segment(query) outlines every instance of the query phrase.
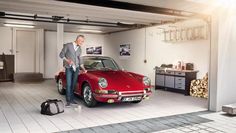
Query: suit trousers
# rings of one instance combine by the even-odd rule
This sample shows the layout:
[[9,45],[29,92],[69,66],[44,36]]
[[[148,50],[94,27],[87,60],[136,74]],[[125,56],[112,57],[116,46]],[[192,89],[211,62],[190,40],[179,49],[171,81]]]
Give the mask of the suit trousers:
[[78,76],[79,72],[79,67],[76,68],[76,70],[75,72],[71,66],[70,68],[66,68],[66,101],[68,102],[72,102],[74,99],[74,91],[77,85]]

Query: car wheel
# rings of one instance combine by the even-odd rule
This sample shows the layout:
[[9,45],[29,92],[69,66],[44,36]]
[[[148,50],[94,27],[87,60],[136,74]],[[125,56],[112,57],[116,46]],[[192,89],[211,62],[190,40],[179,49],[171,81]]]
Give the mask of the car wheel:
[[64,87],[63,84],[62,79],[59,79],[57,83],[58,92],[62,95],[65,95],[66,92]]
[[143,100],[138,100],[140,101],[133,101],[130,103],[139,103]]
[[83,87],[83,97],[85,105],[89,107],[94,107],[97,103],[98,102],[94,99],[91,88],[89,85],[89,84],[86,83]]

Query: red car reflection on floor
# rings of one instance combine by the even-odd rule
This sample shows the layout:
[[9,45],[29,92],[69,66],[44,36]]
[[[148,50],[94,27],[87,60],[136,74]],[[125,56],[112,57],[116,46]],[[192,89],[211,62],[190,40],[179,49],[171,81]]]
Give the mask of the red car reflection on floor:
[[[145,76],[138,74],[122,70],[113,59],[109,57],[99,56],[83,56],[82,59],[84,63],[84,67],[89,71],[86,73],[80,73],[78,80],[76,89],[75,89],[74,93],[82,97],[86,106],[91,107],[95,106],[99,102],[105,102],[109,103],[120,102],[125,102],[138,103],[145,99],[149,98],[151,94],[151,82],[149,78]],[[66,83],[66,79],[65,72],[61,71],[55,77],[57,84],[58,92],[61,94],[65,94]]]

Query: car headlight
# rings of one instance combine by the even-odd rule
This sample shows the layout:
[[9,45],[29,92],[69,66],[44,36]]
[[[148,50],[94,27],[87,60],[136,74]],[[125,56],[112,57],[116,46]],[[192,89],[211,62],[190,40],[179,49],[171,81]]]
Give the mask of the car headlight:
[[150,86],[151,84],[151,80],[147,77],[145,77],[147,76],[143,77],[143,84],[147,86]]
[[99,86],[102,88],[106,88],[108,85],[107,80],[104,78],[100,78],[98,82]]

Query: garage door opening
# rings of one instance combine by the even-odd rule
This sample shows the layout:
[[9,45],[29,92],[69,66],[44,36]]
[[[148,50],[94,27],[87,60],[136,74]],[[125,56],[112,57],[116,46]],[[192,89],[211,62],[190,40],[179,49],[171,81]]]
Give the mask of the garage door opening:
[[[40,38],[32,38],[34,32],[26,32],[23,37],[17,39],[23,39],[21,50],[25,51],[24,47],[33,49],[37,49],[40,56],[38,63],[26,65],[25,63],[17,62],[22,71],[38,69],[43,75],[45,81],[35,84],[30,83],[26,84],[18,83],[0,83],[0,117],[6,126],[2,131],[17,132],[20,126],[21,132],[32,132],[36,131],[47,132],[57,132],[98,126],[119,123],[142,120],[202,111],[208,110],[208,77],[210,57],[210,34],[209,23],[206,19],[189,17],[195,14],[189,14],[183,11],[184,15],[180,12],[171,9],[165,10],[160,14],[153,12],[146,12],[123,9],[109,9],[106,7],[99,7],[80,4],[52,1],[48,3],[27,1],[26,3],[14,2],[16,6],[12,6],[12,2],[2,2],[1,6],[15,8],[10,14],[19,19],[4,16],[2,12],[0,22],[5,23],[15,21],[21,23],[30,21],[35,27],[35,29],[41,29],[44,37]],[[150,78],[152,82],[152,94],[150,98],[137,104],[129,103],[101,103],[92,109],[85,106],[82,97],[75,97],[79,104],[66,109],[64,113],[54,116],[44,116],[40,114],[40,104],[47,99],[61,99],[66,103],[65,96],[58,93],[55,79],[55,74],[59,71],[58,68],[63,66],[59,64],[61,60],[58,55],[64,43],[73,42],[78,34],[84,35],[86,39],[82,51],[82,56],[107,56],[112,58],[123,68],[122,70],[144,75]],[[3,43],[8,45],[4,48],[0,48],[4,52],[15,56],[19,59],[19,55],[9,52],[9,49],[18,50],[13,47],[13,33],[15,29],[21,30],[21,28],[0,27],[0,35],[9,36]],[[44,52],[40,51],[36,46],[28,44],[27,37],[33,40],[40,39],[44,44]],[[21,12],[14,14],[13,11],[21,11],[23,5],[27,10],[29,2],[32,5],[28,14]],[[35,55],[32,53],[20,60],[26,59],[33,63]],[[58,23],[60,23],[62,33],[58,36]],[[41,12],[33,14],[40,10],[44,10],[48,13]],[[62,44],[57,44],[59,37]],[[91,33],[91,31],[96,31],[96,33]],[[97,25],[93,25],[94,21]],[[96,22],[104,22],[99,24]]]

